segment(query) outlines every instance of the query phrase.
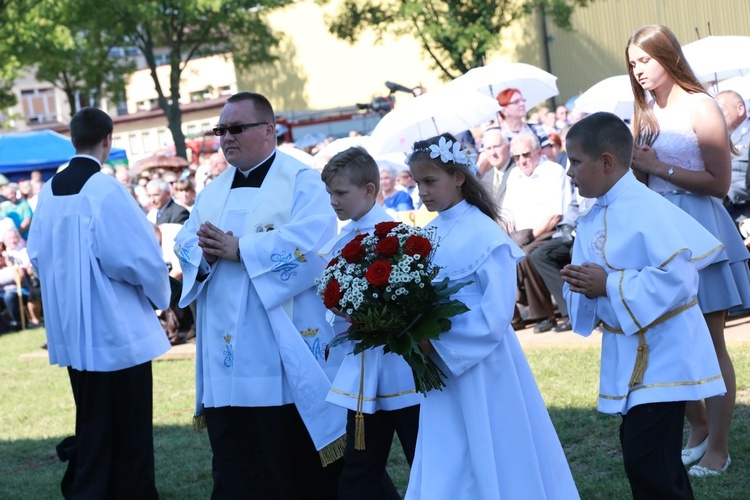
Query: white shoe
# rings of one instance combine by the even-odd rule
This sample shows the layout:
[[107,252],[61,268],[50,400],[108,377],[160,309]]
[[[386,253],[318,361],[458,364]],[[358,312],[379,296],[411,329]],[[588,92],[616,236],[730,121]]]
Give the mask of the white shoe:
[[706,436],[702,443],[695,447],[691,448],[687,448],[683,449],[681,455],[682,461],[684,465],[689,465],[700,460],[706,452],[708,444],[708,436]]
[[688,474],[693,477],[702,477],[717,476],[723,474],[728,468],[731,463],[731,457],[728,456],[727,460],[724,466],[719,470],[714,470],[698,465],[694,465],[689,469]]

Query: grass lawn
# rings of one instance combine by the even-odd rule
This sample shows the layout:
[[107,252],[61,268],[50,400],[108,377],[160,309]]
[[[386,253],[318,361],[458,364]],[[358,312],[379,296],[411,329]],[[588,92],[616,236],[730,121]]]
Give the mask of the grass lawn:
[[[71,434],[74,426],[74,407],[66,371],[42,361],[19,361],[19,355],[35,350],[44,340],[43,329],[0,335],[0,499],[60,499],[59,485],[65,466],[56,459],[55,446],[64,437]],[[526,352],[564,447],[582,499],[625,499],[631,496],[622,466],[618,436],[619,418],[600,414],[595,411],[599,356],[597,349],[538,348]],[[162,498],[183,499],[209,499],[211,488],[210,451],[206,433],[195,434],[191,422],[194,400],[194,361],[154,362],[154,430],[157,485]],[[748,498],[750,479],[748,468],[750,453],[750,344],[730,344],[738,381],[738,397],[730,444],[733,461],[728,473],[721,477],[692,481],[697,499],[729,499]],[[397,442],[393,449],[389,470],[394,481],[403,491],[408,480],[408,469]]]

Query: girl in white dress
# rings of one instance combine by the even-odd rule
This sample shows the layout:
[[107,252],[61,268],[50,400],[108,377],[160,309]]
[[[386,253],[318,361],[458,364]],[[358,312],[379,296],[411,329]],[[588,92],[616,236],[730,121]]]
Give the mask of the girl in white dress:
[[448,277],[452,283],[472,281],[453,296],[468,306],[471,311],[452,318],[452,327],[437,340],[423,342],[421,346],[447,376],[445,389],[429,391],[422,403],[416,450],[406,497],[410,499],[490,499],[513,498],[556,499],[578,498],[578,494],[562,448],[530,369],[511,324],[516,290],[516,263],[525,256],[497,223],[497,209],[475,176],[473,161],[450,134],[417,142],[408,162],[426,208],[439,214],[430,225],[436,232],[439,243],[433,260],[441,269],[437,281]]
[[[728,131],[723,114],[715,100],[708,95],[687,63],[678,40],[668,27],[657,25],[649,25],[636,30],[628,42],[626,56],[631,83],[635,97],[635,106],[632,127],[636,143],[632,167],[639,179],[690,214],[725,245],[724,254],[711,265],[700,271],[698,300],[711,334],[727,390],[726,395],[709,398],[702,402],[688,402],[686,413],[691,429],[686,448],[682,454],[685,465],[701,460],[688,471],[693,476],[704,477],[723,473],[731,462],[728,451],[728,435],[734,407],[736,388],[735,373],[724,341],[724,323],[726,310],[735,307],[750,308],[750,282],[747,261],[750,256],[721,200],[727,195],[731,178],[731,147]],[[646,93],[651,94],[651,103],[646,100]]]

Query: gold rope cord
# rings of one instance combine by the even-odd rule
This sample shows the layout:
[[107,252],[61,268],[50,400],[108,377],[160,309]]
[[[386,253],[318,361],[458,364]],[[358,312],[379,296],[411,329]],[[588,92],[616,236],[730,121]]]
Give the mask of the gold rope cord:
[[363,410],[364,395],[363,392],[364,388],[365,366],[365,353],[361,352],[361,369],[359,391],[357,406],[357,411],[355,417],[355,438],[354,449],[360,451],[365,450],[365,428]]

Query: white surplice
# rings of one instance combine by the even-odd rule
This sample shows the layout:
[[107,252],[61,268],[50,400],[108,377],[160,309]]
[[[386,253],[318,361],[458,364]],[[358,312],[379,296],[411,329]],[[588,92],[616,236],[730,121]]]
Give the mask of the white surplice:
[[[367,350],[356,356],[351,353],[353,345],[348,344],[337,347],[347,353],[332,384],[327,401],[342,407],[356,411],[360,389],[360,380],[364,375],[363,388],[363,412],[370,414],[380,410],[396,410],[419,404],[422,398],[416,391],[411,369],[401,356],[391,353],[384,353],[382,347]],[[358,234],[372,233],[376,224],[394,219],[376,202],[372,209],[357,221],[351,221],[342,228],[339,235],[322,249],[328,259]],[[335,335],[345,331],[350,324],[337,315],[333,323]],[[364,372],[361,364],[364,356]]]
[[[241,406],[252,407],[295,404],[318,451],[345,435],[346,411],[324,401],[342,356],[324,359],[324,350],[333,333],[314,281],[321,275],[326,263],[316,252],[335,232],[335,217],[319,174],[286,154],[276,151],[276,157],[260,188],[231,188],[236,169],[231,166],[200,193],[189,219],[175,239],[175,253],[180,258],[184,275],[183,307],[197,298],[198,304],[196,379],[197,414],[205,407]],[[205,220],[238,237],[242,262],[220,259],[214,263],[204,281],[197,281],[198,268],[205,264],[195,233]]]
[[434,262],[443,267],[437,280],[447,277],[453,283],[474,281],[452,296],[467,305],[471,311],[451,318],[452,328],[432,343],[438,354],[432,357],[447,375],[446,386],[442,391],[431,390],[421,403],[419,433],[406,499],[576,499],[578,494],[562,448],[532,373],[511,324],[516,294],[516,265],[525,255],[498,225],[474,206],[464,201],[442,213],[432,222],[440,239]]
[[[580,293],[571,293],[566,283],[564,289],[574,332],[588,337],[599,322],[604,323],[601,360],[599,411],[612,414],[624,414],[635,405],[647,403],[696,400],[724,393],[725,389],[710,335],[697,302],[698,272],[721,254],[722,244],[688,214],[635,179],[629,171],[578,220],[572,262],[579,265],[584,262],[599,264],[607,271],[607,296],[590,299]],[[629,388],[639,346],[639,331],[645,330],[644,337],[648,347],[648,362],[642,382]]]
[[41,191],[28,242],[29,256],[41,281],[50,363],[85,371],[106,372],[125,369],[150,361],[169,350],[170,345],[149,301],[162,309],[168,308],[170,291],[167,270],[153,229],[133,198],[116,179],[101,173],[97,173],[90,177],[77,195],[53,196],[51,182],[47,182]]

